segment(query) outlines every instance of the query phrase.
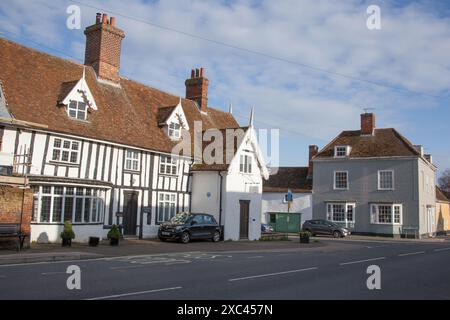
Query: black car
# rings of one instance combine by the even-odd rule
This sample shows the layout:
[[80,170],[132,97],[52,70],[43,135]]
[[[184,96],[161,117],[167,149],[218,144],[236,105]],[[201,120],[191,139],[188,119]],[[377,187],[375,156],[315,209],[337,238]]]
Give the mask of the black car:
[[160,225],[158,232],[158,237],[161,241],[172,240],[177,240],[186,243],[193,239],[209,239],[217,243],[221,237],[221,229],[213,216],[208,214],[181,213],[176,215],[169,221]]
[[312,235],[331,235],[336,238],[344,237],[350,234],[349,230],[334,223],[330,221],[324,220],[309,220],[304,222],[302,229],[305,231],[309,231]]

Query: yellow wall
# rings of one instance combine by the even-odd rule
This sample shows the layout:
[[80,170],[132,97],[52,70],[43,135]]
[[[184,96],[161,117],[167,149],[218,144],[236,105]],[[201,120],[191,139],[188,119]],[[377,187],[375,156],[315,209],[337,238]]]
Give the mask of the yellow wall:
[[450,231],[450,203],[442,202],[437,202],[436,207],[436,219],[437,223],[436,224],[437,228],[437,232],[448,231]]

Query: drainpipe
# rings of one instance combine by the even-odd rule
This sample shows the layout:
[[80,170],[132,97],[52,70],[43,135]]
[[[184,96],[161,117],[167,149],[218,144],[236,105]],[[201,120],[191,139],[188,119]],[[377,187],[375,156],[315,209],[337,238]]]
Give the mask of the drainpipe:
[[220,178],[220,182],[219,201],[219,226],[222,227],[222,199],[223,181],[223,177],[220,171],[218,173]]

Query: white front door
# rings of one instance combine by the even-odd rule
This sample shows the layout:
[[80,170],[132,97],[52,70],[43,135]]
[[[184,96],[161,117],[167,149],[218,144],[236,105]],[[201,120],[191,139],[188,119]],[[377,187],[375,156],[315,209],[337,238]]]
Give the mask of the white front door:
[[430,236],[435,236],[436,232],[436,224],[435,213],[435,209],[432,207],[427,207],[427,225],[428,227],[427,231]]

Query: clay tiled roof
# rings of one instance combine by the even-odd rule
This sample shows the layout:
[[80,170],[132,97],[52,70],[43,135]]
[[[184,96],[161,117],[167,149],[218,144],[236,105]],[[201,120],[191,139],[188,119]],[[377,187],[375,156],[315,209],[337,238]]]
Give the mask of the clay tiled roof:
[[436,200],[440,202],[446,202],[450,203],[450,200],[440,188],[436,186]]
[[420,156],[420,154],[410,142],[393,128],[389,128],[385,129],[374,129],[374,135],[361,135],[361,130],[351,131],[344,131],[338,136],[315,156],[314,159],[326,158],[330,158],[334,157],[334,146],[350,146],[351,148],[350,157],[362,158],[375,157],[408,156]]
[[[174,144],[158,125],[158,110],[164,106],[173,106],[178,104],[179,97],[124,78],[120,80],[120,88],[97,81],[94,70],[90,67],[86,67],[86,80],[95,99],[98,110],[89,110],[87,121],[79,121],[70,119],[67,115],[64,107],[57,103],[61,100],[61,96],[70,91],[71,86],[82,77],[83,65],[49,55],[20,45],[4,39],[0,39],[0,78],[3,82],[5,94],[8,99],[9,110],[16,119],[46,125],[50,131],[103,140],[157,151],[170,152]],[[237,128],[238,124],[232,115],[209,107],[207,115],[201,113],[193,101],[182,99],[182,105],[190,126],[195,121],[202,121],[203,130],[210,128]]]
[[173,106],[169,107],[162,107],[158,109],[157,118],[157,123],[160,124],[161,124],[167,121],[167,120],[172,113],[176,107],[177,106]]
[[276,174],[270,175],[269,179],[263,182],[263,192],[286,193],[289,189],[295,193],[310,193],[312,190],[312,180],[308,179],[308,167],[280,167]]

